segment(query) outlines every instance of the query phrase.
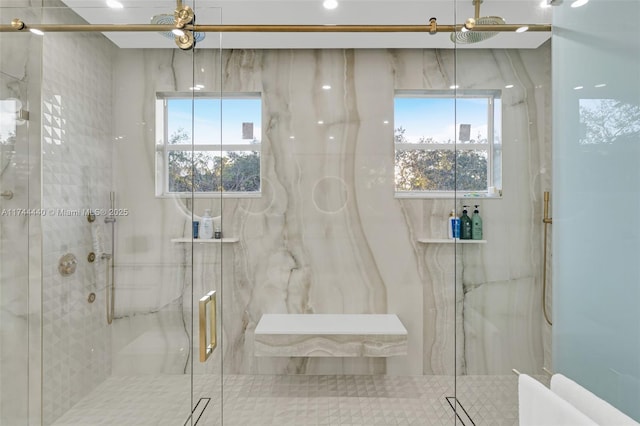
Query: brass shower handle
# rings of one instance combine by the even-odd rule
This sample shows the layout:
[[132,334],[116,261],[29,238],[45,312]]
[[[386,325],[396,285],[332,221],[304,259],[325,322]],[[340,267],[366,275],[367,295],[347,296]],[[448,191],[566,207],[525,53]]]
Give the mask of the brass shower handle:
[[[199,346],[200,362],[206,362],[217,346],[216,310],[216,291],[211,291],[199,300]],[[207,312],[209,306],[209,320],[207,323]]]
[[550,195],[549,191],[545,191],[544,194],[544,212],[543,223],[548,224],[552,224],[552,219],[549,215],[549,205]]

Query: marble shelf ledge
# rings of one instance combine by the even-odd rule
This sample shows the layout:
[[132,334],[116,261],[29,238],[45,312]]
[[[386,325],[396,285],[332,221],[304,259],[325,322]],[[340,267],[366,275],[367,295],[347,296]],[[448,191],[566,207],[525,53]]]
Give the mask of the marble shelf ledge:
[[254,352],[255,356],[314,357],[387,357],[407,354],[408,336],[407,330],[396,315],[392,314],[263,314],[254,332]]
[[229,237],[230,238],[214,239],[201,239],[181,238],[177,238],[171,239],[171,243],[189,243],[193,242],[195,244],[201,244],[224,243],[234,243],[239,242],[239,238]]
[[420,243],[429,244],[455,244],[453,243],[460,244],[486,244],[488,240],[472,240],[450,239],[420,239],[416,240]]

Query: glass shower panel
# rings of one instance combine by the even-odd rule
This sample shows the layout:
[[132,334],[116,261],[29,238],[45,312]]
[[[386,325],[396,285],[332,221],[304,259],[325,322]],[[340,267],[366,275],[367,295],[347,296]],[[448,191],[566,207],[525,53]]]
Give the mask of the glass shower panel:
[[[640,298],[640,271],[638,260],[640,249],[640,234],[634,220],[640,207],[640,126],[640,31],[636,25],[627,24],[629,17],[640,17],[640,3],[636,1],[605,1],[593,0],[578,8],[565,3],[555,9],[553,42],[554,114],[555,195],[554,224],[553,352],[554,370],[567,376],[640,422],[640,316],[637,303]],[[607,26],[598,31],[590,30],[603,22],[624,24]]]
[[[0,41],[4,50],[0,78],[0,322],[2,326],[0,334],[0,424],[26,425],[29,418],[29,388],[30,334],[37,319],[37,312],[33,312],[29,299],[30,279],[29,261],[30,257],[30,226],[34,227],[39,219],[33,206],[39,202],[29,198],[30,171],[34,169],[29,154],[30,145],[28,116],[30,104],[27,82],[22,74],[15,74],[10,71],[24,71],[19,68],[12,70],[7,66],[9,55],[4,59],[5,52],[15,49]],[[23,46],[30,42],[27,36],[17,42]]]
[[[457,153],[457,190],[455,202],[458,212],[466,210],[471,229],[470,240],[461,240],[456,246],[456,357],[456,395],[461,413],[476,422],[491,424],[518,422],[517,377],[512,370],[533,375],[543,381],[548,380],[543,369],[546,364],[544,337],[550,332],[543,319],[541,306],[543,266],[543,192],[550,190],[550,97],[551,91],[549,33],[497,33],[469,31],[455,34],[455,82],[451,91],[456,101],[454,135]],[[478,24],[533,24],[550,22],[550,11],[537,5],[534,10],[517,7],[510,1],[481,2],[479,12],[471,0],[457,0],[456,5],[457,22],[462,23],[473,17]],[[475,214],[481,218],[481,226],[475,226]],[[477,184],[469,187],[470,178]]]
[[[147,32],[79,33],[47,33],[44,37],[42,92],[43,121],[42,154],[43,205],[53,213],[43,218],[43,333],[43,424],[64,424],[73,420],[85,424],[146,422],[150,424],[194,424],[198,418],[190,414],[199,405],[192,394],[194,369],[198,352],[197,299],[193,289],[192,230],[194,197],[189,186],[178,193],[159,192],[165,181],[175,137],[189,141],[182,152],[188,163],[175,172],[190,179],[196,124],[194,93],[200,88],[195,79],[196,50],[179,50],[172,34]],[[93,23],[147,23],[172,18],[176,2],[154,3],[153,7],[110,9],[103,7],[70,7],[45,9],[46,22],[58,24]],[[164,93],[187,99],[186,106],[177,112],[179,127],[170,128],[161,124],[167,122]],[[220,401],[213,401],[206,410],[210,417],[220,417]],[[220,75],[213,64],[209,71],[212,76]],[[214,47],[220,41],[213,36]]]
[[[240,240],[223,247],[223,322],[224,422],[250,424],[377,424],[413,423],[454,424],[455,415],[448,397],[454,397],[454,244],[433,242],[447,237],[446,221],[454,200],[433,198],[422,192],[404,194],[396,193],[397,143],[402,133],[393,100],[403,91],[419,97],[427,91],[448,90],[454,75],[454,50],[421,49],[419,43],[386,50],[380,34],[358,34],[358,45],[366,48],[346,48],[328,34],[295,34],[306,43],[304,48],[235,48],[247,44],[247,38],[224,34],[222,90],[229,93],[260,93],[262,109],[261,126],[252,119],[242,121],[253,125],[253,139],[260,139],[260,184],[258,193],[232,194],[222,198],[223,236]],[[388,7],[387,16],[393,16],[393,8],[380,2],[340,2],[340,23],[357,24],[363,8],[371,12]],[[376,314],[406,329],[406,337],[380,336]],[[431,9],[412,2],[400,2],[395,7],[415,7],[422,23]],[[254,34],[253,46],[266,46],[276,35]],[[223,119],[222,127],[237,135],[244,129]],[[453,21],[451,2],[442,2],[451,16],[438,16],[444,21]],[[327,24],[327,15],[319,12],[312,23]],[[278,15],[277,2],[263,2]],[[355,34],[344,34],[344,40],[355,40]]]

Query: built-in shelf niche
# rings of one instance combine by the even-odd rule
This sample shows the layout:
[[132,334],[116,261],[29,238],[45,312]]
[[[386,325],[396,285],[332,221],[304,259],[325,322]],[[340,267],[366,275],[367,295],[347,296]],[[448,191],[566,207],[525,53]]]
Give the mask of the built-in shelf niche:
[[237,243],[239,240],[239,238],[232,237],[234,238],[211,239],[207,239],[177,238],[171,239],[171,243],[184,243],[205,244],[212,244],[233,243]]
[[485,244],[488,242],[485,240],[472,240],[450,239],[443,239],[423,238],[425,239],[420,239],[416,240],[420,243],[429,244],[481,244]]

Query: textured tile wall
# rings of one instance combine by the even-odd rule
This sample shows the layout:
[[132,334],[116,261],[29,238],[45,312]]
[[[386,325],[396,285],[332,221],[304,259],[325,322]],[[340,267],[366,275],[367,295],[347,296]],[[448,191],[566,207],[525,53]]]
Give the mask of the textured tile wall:
[[[42,218],[43,232],[43,264],[42,269],[43,313],[43,424],[50,424],[109,375],[111,367],[110,344],[110,330],[105,318],[105,292],[106,278],[105,261],[99,259],[93,263],[88,262],[88,254],[94,250],[93,236],[100,226],[104,235],[103,246],[105,251],[110,251],[109,232],[101,214],[92,225],[86,218],[87,209],[108,208],[111,183],[112,146],[113,142],[111,112],[112,103],[111,72],[112,45],[100,35],[49,34],[44,38],[42,105],[42,168],[43,192],[42,205],[47,214]],[[59,259],[69,252],[77,257],[77,271],[69,276],[62,276],[58,270]],[[95,293],[97,297],[94,303],[88,303],[89,293]]]

